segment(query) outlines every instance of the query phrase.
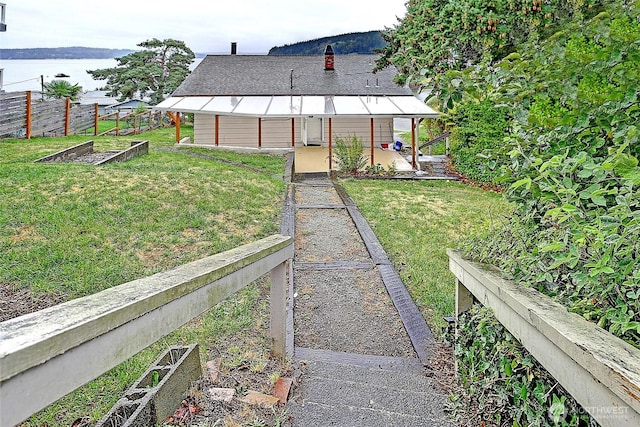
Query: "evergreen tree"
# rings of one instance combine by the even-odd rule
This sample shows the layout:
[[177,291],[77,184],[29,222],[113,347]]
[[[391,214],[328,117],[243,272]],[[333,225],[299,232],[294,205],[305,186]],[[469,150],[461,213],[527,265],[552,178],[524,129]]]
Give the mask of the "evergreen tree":
[[117,67],[86,71],[96,80],[107,80],[106,88],[109,96],[117,96],[122,101],[136,97],[150,97],[153,104],[161,102],[165,96],[171,94],[189,74],[189,66],[193,61],[196,55],[181,41],[167,39],[162,41],[154,38],[137,44],[144,49],[116,59],[118,63]]

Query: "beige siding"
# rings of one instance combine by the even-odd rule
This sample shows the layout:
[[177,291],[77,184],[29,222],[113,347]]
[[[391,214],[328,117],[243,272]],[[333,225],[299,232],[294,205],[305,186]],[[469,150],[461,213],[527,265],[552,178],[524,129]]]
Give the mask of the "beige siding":
[[[219,145],[225,146],[258,148],[258,118],[252,117],[241,117],[219,116]],[[286,148],[291,147],[291,119],[285,118],[272,119],[262,119],[262,148]],[[370,148],[370,118],[332,118],[332,140],[335,143],[337,137],[347,138],[355,134],[362,139],[363,145]],[[207,114],[195,114],[194,119],[194,143],[215,145],[215,115]],[[374,119],[374,146],[379,147],[381,143],[393,143],[393,119]],[[294,135],[296,145],[300,145],[302,140],[301,129],[301,118],[294,118]],[[329,121],[326,117],[323,121],[325,143],[328,143],[329,129]]]
[[[332,141],[335,142],[338,137],[346,138],[355,135],[361,138],[364,146],[370,147],[371,139],[371,129],[370,118],[334,118],[332,121]],[[383,143],[393,143],[393,119],[389,118],[383,118],[379,119],[374,119],[374,146],[379,147]],[[328,119],[325,122],[325,130],[327,136],[328,134]]]
[[[269,148],[289,148],[292,146],[291,139],[292,141],[291,118],[273,118],[271,119],[262,119],[262,147]],[[299,135],[299,126],[297,131]],[[299,138],[299,137],[296,133],[296,137]]]
[[215,143],[215,116],[208,114],[194,114],[194,143],[197,144],[211,144],[211,145]]
[[238,147],[258,147],[258,118],[252,117],[241,117],[219,116],[219,145],[223,146]]

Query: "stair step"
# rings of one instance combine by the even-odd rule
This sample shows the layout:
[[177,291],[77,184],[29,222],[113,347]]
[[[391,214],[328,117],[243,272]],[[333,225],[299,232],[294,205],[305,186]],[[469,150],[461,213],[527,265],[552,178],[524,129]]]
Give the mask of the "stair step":
[[348,427],[387,427],[391,426],[400,427],[452,427],[455,425],[444,419],[430,419],[426,416],[413,416],[372,409],[353,407],[346,405],[328,405],[311,402],[300,404],[294,402],[288,404],[288,412],[292,417],[292,427],[320,426],[327,427],[331,426]]
[[[436,383],[421,371],[417,372],[414,365],[407,370],[394,368],[387,369],[364,367],[358,365],[312,360],[307,361],[300,386],[297,390],[294,405],[290,407],[291,412],[300,423],[295,425],[315,425],[312,421],[317,418],[327,420],[323,425],[375,426],[392,425],[450,425],[442,409],[447,401],[447,396],[438,391]],[[332,419],[336,419],[336,424],[330,424]]]

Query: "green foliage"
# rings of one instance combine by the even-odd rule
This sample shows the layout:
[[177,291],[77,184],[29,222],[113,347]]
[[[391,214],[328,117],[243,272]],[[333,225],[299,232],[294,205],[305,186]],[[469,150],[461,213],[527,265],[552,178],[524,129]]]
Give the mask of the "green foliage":
[[355,135],[346,138],[342,137],[336,138],[335,147],[333,153],[338,169],[352,175],[358,175],[362,169],[366,167],[368,158],[364,153],[364,148],[361,139]]
[[455,354],[459,363],[459,377],[463,390],[461,394],[454,396],[452,407],[454,413],[464,416],[467,425],[526,426],[567,426],[594,425],[595,423],[579,405],[495,318],[490,310],[476,304],[470,311],[461,315],[459,321],[458,334],[455,344]]
[[64,80],[51,80],[53,81],[44,84],[44,90],[46,98],[59,99],[63,99],[68,98],[72,100],[76,100],[78,95],[82,91],[82,87],[77,84],[72,84]]
[[181,41],[167,39],[162,41],[154,38],[138,44],[144,50],[137,51],[116,59],[118,63],[117,67],[87,71],[95,80],[107,80],[106,88],[109,96],[119,96],[120,101],[133,98],[150,96],[152,104],[157,104],[176,89],[189,73],[189,66],[193,61],[196,55]]
[[637,256],[640,249],[640,207],[638,158],[640,154],[638,124],[640,117],[639,97],[640,93],[640,24],[635,18],[638,14],[638,6],[621,7],[620,3],[586,23],[573,25],[544,45],[544,49],[524,55],[510,64],[511,71],[501,89],[513,109],[513,133],[507,142],[510,152],[510,161],[504,164],[505,178],[512,184],[506,196],[517,204],[518,210],[502,232],[482,240],[474,240],[469,246],[469,255],[496,264],[516,280],[554,296],[569,308],[636,346],[640,346],[640,301],[637,297],[640,281]]
[[389,43],[382,51],[382,57],[378,63],[379,68],[393,63],[399,71],[399,83],[411,82],[424,87],[436,86],[436,94],[442,86],[432,80],[449,70],[459,70],[487,59],[491,61],[502,59],[526,41],[543,35],[580,12],[597,10],[598,0],[552,0],[543,2],[535,0],[499,0],[490,2],[478,0],[410,0],[407,4],[407,14],[397,25],[386,30],[382,37]]
[[[640,4],[636,1],[615,1],[607,4],[605,10],[589,19],[577,18],[543,41],[532,40],[498,62],[489,57],[462,71],[448,71],[440,77],[444,108],[448,107],[453,126],[452,139],[468,136],[469,146],[484,154],[476,161],[495,162],[487,165],[503,171],[498,180],[508,187],[505,197],[516,206],[515,213],[502,223],[466,241],[464,248],[470,258],[496,265],[507,277],[552,296],[568,308],[631,344],[640,348],[640,272],[638,256],[640,252],[640,150],[638,126],[640,119],[640,27]],[[561,417],[572,404],[570,397],[556,387],[553,393],[548,393],[554,383],[539,365],[518,348],[511,337],[497,332],[501,326],[483,318],[470,327],[463,326],[470,335],[456,344],[464,390],[459,406],[477,402],[477,418],[501,425],[577,425],[578,419]],[[500,147],[481,149],[486,142],[472,131],[488,125],[486,121],[475,122],[468,130],[469,118],[459,113],[484,102],[508,109],[509,132]],[[513,375],[518,370],[535,372],[534,377]],[[568,413],[585,413],[576,407]]]
[[501,171],[498,165],[504,162],[505,153],[500,153],[500,148],[504,146],[504,140],[507,136],[510,124],[507,109],[498,107],[488,100],[478,102],[466,102],[458,105],[448,117],[449,121],[455,124],[450,137],[451,142],[452,160],[456,170],[468,178],[478,182],[495,183]]

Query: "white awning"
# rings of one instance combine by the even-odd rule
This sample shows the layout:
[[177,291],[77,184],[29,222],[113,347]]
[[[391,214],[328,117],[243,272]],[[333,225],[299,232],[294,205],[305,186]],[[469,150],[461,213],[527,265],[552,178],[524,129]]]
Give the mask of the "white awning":
[[269,118],[298,117],[384,117],[435,118],[439,115],[436,111],[427,106],[424,102],[413,96],[301,96],[203,96],[171,97],[158,104],[155,109],[166,111],[173,111],[185,113],[198,113],[222,115],[233,115]]

